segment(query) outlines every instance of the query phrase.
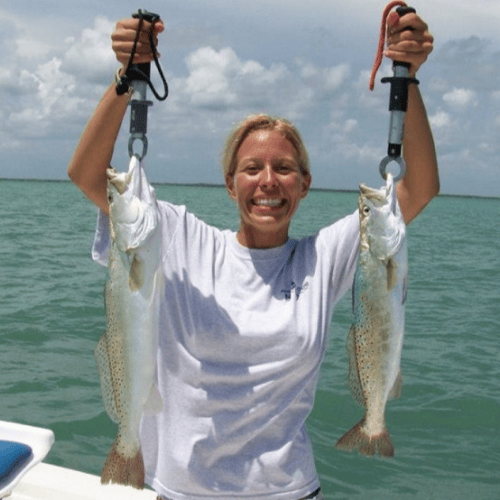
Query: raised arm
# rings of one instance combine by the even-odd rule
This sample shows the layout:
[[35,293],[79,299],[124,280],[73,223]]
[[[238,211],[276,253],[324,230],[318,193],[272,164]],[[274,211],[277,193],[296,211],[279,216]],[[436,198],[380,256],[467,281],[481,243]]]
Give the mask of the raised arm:
[[[107,186],[107,180],[106,171],[110,166],[115,143],[126,111],[129,99],[128,94],[117,96],[114,83],[107,90],[85,128],[69,165],[68,174],[70,178],[90,200],[107,214],[108,206],[106,190]],[[117,22],[116,28],[112,35],[112,47],[119,62],[124,66],[128,64],[139,22],[136,18]],[[151,23],[144,21],[136,51],[134,63],[140,63],[151,62],[152,56],[149,45],[148,35]],[[155,40],[158,33],[163,31],[163,24],[159,21],[155,26]]]
[[416,85],[410,85],[409,94],[408,110],[405,120],[405,130],[403,142],[403,153],[407,167],[407,172],[397,186],[398,197],[405,223],[409,224],[427,205],[439,192],[440,187],[439,182],[437,158],[432,135],[425,108],[419,89]]
[[[417,85],[411,84],[409,88],[408,108],[405,119],[405,127],[403,143],[403,155],[407,166],[407,170],[405,175],[398,185],[398,197],[405,222],[409,224],[439,192],[439,181],[437,159],[432,134],[423,101]],[[433,38],[429,31],[426,23],[416,14],[407,14],[400,18],[396,12],[388,17],[388,45],[385,55],[391,59],[411,63],[410,76],[414,76],[421,65],[425,62],[433,47]]]

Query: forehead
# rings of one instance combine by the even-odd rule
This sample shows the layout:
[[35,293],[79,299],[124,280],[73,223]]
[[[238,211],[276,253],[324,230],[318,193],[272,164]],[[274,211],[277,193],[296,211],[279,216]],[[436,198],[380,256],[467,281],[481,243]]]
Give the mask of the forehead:
[[292,143],[280,133],[276,131],[264,130],[257,130],[250,133],[245,139],[238,150],[237,155],[238,161],[245,158],[288,158],[298,162],[298,154]]

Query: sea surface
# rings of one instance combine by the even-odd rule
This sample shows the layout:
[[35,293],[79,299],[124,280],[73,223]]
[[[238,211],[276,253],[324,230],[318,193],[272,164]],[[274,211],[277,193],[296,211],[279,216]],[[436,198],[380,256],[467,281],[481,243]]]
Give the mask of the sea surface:
[[[500,500],[500,199],[439,197],[410,225],[408,237],[410,273],[405,341],[402,360],[404,384],[402,396],[388,404],[387,421],[396,449],[395,459],[371,459],[333,449],[337,439],[363,416],[350,394],[347,385],[346,337],[351,321],[350,294],[342,299],[334,316],[330,346],[322,371],[314,409],[307,423],[314,445],[317,466],[326,499],[373,500]],[[0,193],[0,419],[51,428],[57,438],[46,462],[98,474],[117,429],[104,412],[93,350],[105,326],[103,296],[106,270],[91,261],[90,250],[97,210],[68,182],[17,181],[1,180]],[[207,187],[156,185],[158,198],[184,205],[212,225],[237,229],[237,211],[222,187]],[[356,209],[356,193],[312,191],[301,207],[290,231],[293,237],[305,236]]]

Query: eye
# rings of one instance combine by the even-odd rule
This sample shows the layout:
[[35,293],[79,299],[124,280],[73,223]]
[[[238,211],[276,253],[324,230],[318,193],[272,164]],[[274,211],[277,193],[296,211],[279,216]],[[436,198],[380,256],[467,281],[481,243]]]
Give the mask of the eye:
[[283,174],[287,174],[293,172],[298,171],[298,167],[292,164],[286,163],[280,163],[275,166],[275,170],[279,173]]
[[249,164],[245,166],[243,170],[248,174],[251,175],[256,175],[259,171],[260,170],[259,166],[255,163],[249,163]]
[[276,170],[281,173],[287,173],[292,170],[291,169],[289,166],[285,165],[279,165]]
[[366,205],[364,205],[362,210],[364,215],[368,215],[370,212],[370,208]]

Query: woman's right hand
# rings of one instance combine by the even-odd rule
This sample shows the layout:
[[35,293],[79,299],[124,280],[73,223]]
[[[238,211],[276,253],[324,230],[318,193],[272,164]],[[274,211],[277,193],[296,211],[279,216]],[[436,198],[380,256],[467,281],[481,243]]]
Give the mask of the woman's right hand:
[[[139,19],[132,18],[123,20],[117,22],[115,29],[111,36],[112,42],[112,48],[118,61],[125,67],[128,65],[139,25]],[[149,33],[151,29],[151,23],[144,20],[142,25],[140,34],[133,63],[135,64],[148,63],[153,60],[153,54],[151,50],[149,39]],[[158,43],[158,34],[164,31],[164,23],[159,19],[154,26],[153,37],[153,41],[156,47]]]

